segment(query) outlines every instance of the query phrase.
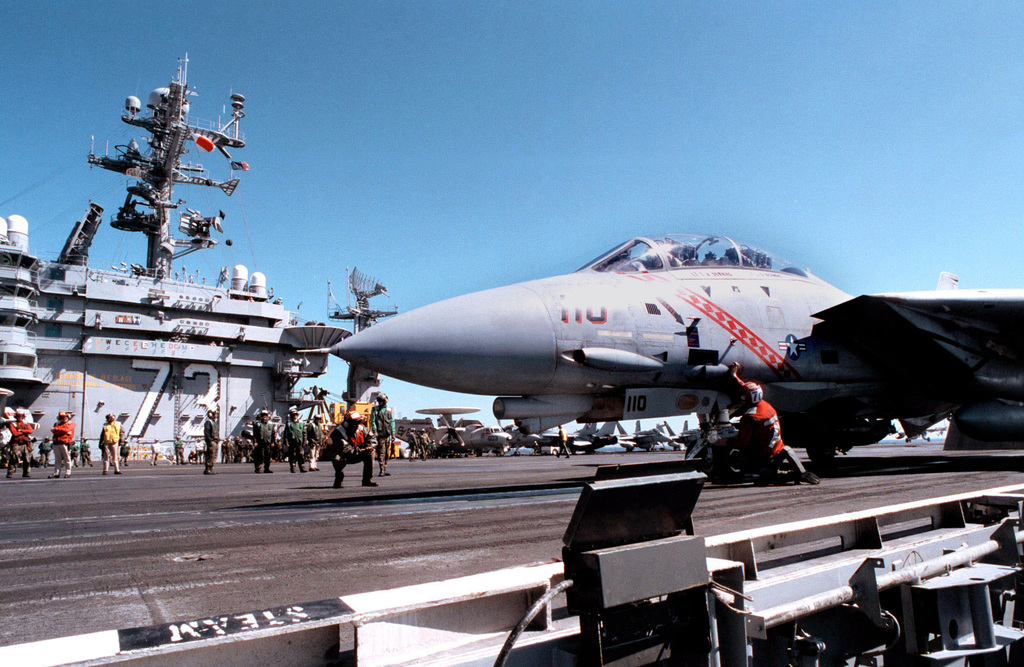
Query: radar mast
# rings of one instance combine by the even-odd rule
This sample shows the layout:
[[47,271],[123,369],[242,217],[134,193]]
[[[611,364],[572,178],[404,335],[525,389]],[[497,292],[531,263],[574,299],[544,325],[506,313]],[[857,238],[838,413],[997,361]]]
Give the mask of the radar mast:
[[[375,278],[362,273],[356,268],[347,276],[348,295],[347,304],[344,309],[335,301],[334,306],[329,315],[330,319],[339,320],[353,320],[353,333],[357,333],[373,325],[383,318],[397,314],[397,308],[384,310],[371,308],[368,301],[375,296],[388,294],[386,287]],[[350,363],[347,381],[347,389],[343,399],[350,403],[370,402],[379,391],[380,377],[375,371]],[[334,301],[333,293],[330,298]],[[355,305],[351,304],[354,298]]]
[[[347,280],[350,298],[348,304],[344,310],[337,303],[329,316],[332,320],[353,320],[353,333],[358,333],[375,323],[380,319],[397,314],[397,309],[386,310],[374,309],[369,306],[369,298],[388,293],[386,287],[375,278],[367,275],[354,268]],[[351,302],[352,297],[355,301],[355,306]]]
[[[186,207],[179,215],[179,230],[186,238],[174,238],[171,232],[171,212],[186,202],[174,199],[173,188],[178,183],[219,188],[230,197],[240,182],[236,177],[223,182],[210,178],[201,163],[182,160],[191,143],[206,153],[216,149],[230,161],[232,157],[228,150],[245,147],[244,137],[238,129],[244,114],[244,96],[231,94],[232,113],[229,122],[202,124],[190,121],[188,98],[197,94],[187,88],[187,55],[179,63],[177,74],[167,87],[154,90],[147,100],[148,115],[140,115],[142,108],[138,97],[128,96],[122,121],[150,132],[149,151],[143,152],[135,140],[115,147],[116,156],[89,154],[88,162],[137,180],[127,188],[126,200],[111,220],[111,226],[124,231],[141,232],[148,237],[146,272],[161,280],[171,274],[172,261],[195,251],[211,247],[218,242],[211,237],[211,230],[222,231],[223,212],[205,218],[200,212]],[[231,162],[230,168],[246,170],[245,162]]]

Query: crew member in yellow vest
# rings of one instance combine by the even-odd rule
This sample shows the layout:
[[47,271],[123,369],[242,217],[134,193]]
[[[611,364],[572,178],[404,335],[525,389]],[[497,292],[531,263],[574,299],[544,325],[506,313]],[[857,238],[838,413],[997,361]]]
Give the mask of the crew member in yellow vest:
[[100,445],[104,453],[103,460],[103,474],[106,475],[108,471],[108,467],[112,464],[114,469],[114,474],[121,474],[118,461],[118,448],[121,438],[122,427],[113,414],[106,414],[106,422],[102,428],[100,439]]

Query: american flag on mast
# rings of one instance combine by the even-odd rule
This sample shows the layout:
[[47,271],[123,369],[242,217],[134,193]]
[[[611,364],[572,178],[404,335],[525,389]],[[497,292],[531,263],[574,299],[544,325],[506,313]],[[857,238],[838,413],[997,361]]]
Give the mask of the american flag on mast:
[[249,171],[250,168],[247,162],[241,161],[232,161],[230,166],[232,170],[243,171]]

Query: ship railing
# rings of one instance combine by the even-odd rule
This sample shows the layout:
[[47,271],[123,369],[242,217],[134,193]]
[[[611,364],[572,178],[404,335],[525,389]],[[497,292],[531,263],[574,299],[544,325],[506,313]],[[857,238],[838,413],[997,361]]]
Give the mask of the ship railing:
[[38,257],[12,245],[0,244],[0,254],[6,258],[3,261],[5,265],[30,269],[34,269],[38,267],[39,261]]
[[19,266],[0,265],[0,280],[7,281],[11,281],[23,284],[31,284],[38,287],[38,270]]
[[0,295],[0,309],[11,311],[16,311],[26,313],[33,313],[35,304],[28,297],[20,296],[14,296]]
[[7,369],[15,368],[27,370],[35,371],[37,359],[34,353],[30,354],[9,352],[0,352],[0,367]]
[[19,334],[24,336],[26,341],[35,341],[38,336],[35,332],[31,331],[24,327],[15,325],[5,324],[0,326],[0,344],[7,344],[14,340]]
[[[220,133],[225,124],[219,121],[215,121],[203,119],[196,119],[189,115],[188,123],[190,127],[201,130],[207,130]],[[232,127],[229,135],[232,139],[236,138],[244,143],[245,139],[244,133],[238,131],[236,136],[235,128]]]
[[156,274],[155,269],[144,267],[140,265],[134,264],[121,269],[114,267],[109,269],[89,268],[87,279],[95,282],[104,282],[109,279],[155,278]]

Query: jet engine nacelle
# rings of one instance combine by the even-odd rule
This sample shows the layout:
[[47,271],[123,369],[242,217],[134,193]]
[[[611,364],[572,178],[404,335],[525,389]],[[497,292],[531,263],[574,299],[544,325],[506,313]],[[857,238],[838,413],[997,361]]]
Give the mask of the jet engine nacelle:
[[954,420],[960,432],[969,437],[986,442],[1015,441],[1024,440],[1024,405],[993,400],[963,406],[954,415]]

